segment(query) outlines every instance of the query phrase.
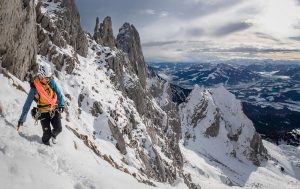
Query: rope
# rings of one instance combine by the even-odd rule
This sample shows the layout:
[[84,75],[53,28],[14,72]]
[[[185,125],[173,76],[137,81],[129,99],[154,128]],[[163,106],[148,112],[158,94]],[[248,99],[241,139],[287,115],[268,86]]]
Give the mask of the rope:
[[53,109],[53,107],[57,105],[57,96],[55,92],[54,91],[54,95],[52,99],[49,95],[44,89],[40,82],[36,79],[35,81],[34,79],[34,84],[40,96],[43,98],[51,105],[50,110],[51,112]]

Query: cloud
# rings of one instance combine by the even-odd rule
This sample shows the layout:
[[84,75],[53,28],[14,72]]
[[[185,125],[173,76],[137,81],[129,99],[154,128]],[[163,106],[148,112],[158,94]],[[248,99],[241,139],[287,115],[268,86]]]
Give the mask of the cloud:
[[215,0],[211,1],[203,0],[129,0],[75,0],[81,16],[81,22],[85,30],[93,32],[97,15],[101,19],[107,16],[111,16],[113,25],[114,34],[117,35],[118,29],[124,22],[128,22],[134,25],[137,29],[140,35],[145,59],[178,60],[195,60],[216,57],[226,58],[239,57],[251,57],[267,55],[271,57],[275,54],[282,58],[287,57],[286,54],[299,53],[300,45],[300,32],[299,0],[282,1],[272,0],[252,0],[248,1],[244,0]]
[[160,17],[164,17],[169,16],[169,12],[165,11],[161,11],[159,15]]
[[252,25],[252,24],[244,22],[236,22],[238,23],[234,23],[228,24],[219,28],[215,31],[213,33],[214,36],[218,36],[219,37],[231,34],[232,33],[234,33],[240,31],[245,30],[251,27]]
[[[167,17],[171,15],[179,20],[188,20],[197,17],[205,15],[214,14],[218,12],[234,5],[240,2],[240,0],[215,0],[211,2],[206,0],[184,0],[186,1],[178,0],[150,0],[152,1],[146,0],[100,0],[75,0],[78,8],[81,14],[81,21],[86,31],[93,31],[95,23],[95,19],[98,15],[99,19],[107,17],[105,16],[110,16],[112,19],[114,27],[114,31],[117,31],[120,26],[125,22],[129,22],[133,24],[138,28],[141,28],[147,25],[157,21],[157,17],[151,16],[152,15],[156,15],[161,18]],[[149,16],[146,17],[139,15],[142,13]]]
[[276,42],[280,42],[281,41],[272,36],[264,33],[259,32],[255,32],[255,35],[260,38],[272,40]]
[[300,52],[300,49],[292,49],[276,48],[264,48],[248,47],[235,47],[237,48],[221,49],[217,50],[220,52],[233,52],[250,53],[285,53],[296,52]]
[[142,9],[144,10],[140,10],[139,13],[143,15],[149,15],[154,16],[165,17],[169,15],[169,12],[165,11],[161,11],[152,9]]
[[199,27],[193,27],[195,28],[190,28],[186,30],[186,33],[189,37],[190,36],[196,37],[203,36],[205,33],[204,29],[203,29]]
[[155,15],[156,13],[156,11],[152,9],[145,9],[147,10],[142,10],[141,13],[143,13],[151,15]]
[[142,44],[143,47],[152,47],[159,46],[168,45],[180,42],[175,40],[174,40],[172,41],[157,41],[145,43]]

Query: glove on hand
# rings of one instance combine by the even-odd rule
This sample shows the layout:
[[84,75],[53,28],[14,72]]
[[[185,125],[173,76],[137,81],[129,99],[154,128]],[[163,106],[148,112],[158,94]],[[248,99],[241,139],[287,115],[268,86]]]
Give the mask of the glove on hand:
[[58,110],[59,113],[63,113],[64,111],[64,107],[59,107]]

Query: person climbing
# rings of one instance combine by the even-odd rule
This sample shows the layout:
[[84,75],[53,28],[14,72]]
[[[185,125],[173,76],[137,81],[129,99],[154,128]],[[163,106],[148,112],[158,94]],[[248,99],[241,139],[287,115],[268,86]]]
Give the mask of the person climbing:
[[[47,64],[43,65],[39,65],[37,75],[34,79],[34,81],[30,83],[31,88],[28,94],[27,98],[23,107],[22,113],[18,122],[18,130],[26,120],[27,114],[31,106],[33,100],[37,101],[37,106],[31,110],[32,115],[36,120],[36,121],[40,119],[43,131],[42,142],[46,145],[50,145],[50,140],[52,137],[52,143],[56,144],[56,138],[62,130],[61,119],[61,114],[64,110],[64,102],[62,94],[59,88],[56,83],[52,77],[52,73],[50,65]],[[53,128],[51,131],[50,122]]]

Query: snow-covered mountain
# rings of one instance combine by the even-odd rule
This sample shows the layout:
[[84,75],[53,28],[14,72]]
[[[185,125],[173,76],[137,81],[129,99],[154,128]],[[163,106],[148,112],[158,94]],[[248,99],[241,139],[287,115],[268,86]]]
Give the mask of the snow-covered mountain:
[[191,88],[195,84],[208,86],[212,86],[217,84],[230,85],[235,85],[241,83],[246,83],[251,82],[261,77],[259,74],[247,69],[245,66],[235,66],[225,63],[214,64],[208,63],[150,63],[150,68],[159,73],[160,76],[168,80],[177,85],[187,88]]
[[[258,132],[268,138],[272,138],[274,141],[284,139],[288,144],[290,139],[294,141],[290,144],[299,145],[300,140],[290,135],[293,130],[299,128],[300,118],[300,111],[299,107],[300,95],[300,84],[298,78],[300,66],[299,61],[275,61],[259,62],[253,61],[253,64],[243,64],[243,59],[234,61],[227,61],[221,64],[207,63],[153,63],[149,64],[150,69],[157,74],[167,80],[172,84],[179,85],[186,88],[185,90],[179,89],[174,89],[174,101],[180,103],[185,99],[186,95],[177,96],[183,92],[189,93],[192,87],[196,84],[208,87],[216,87],[223,85],[239,99],[242,101],[243,109],[244,113],[250,118]],[[211,79],[207,80],[208,75],[212,76]]]
[[[256,165],[259,166],[264,159],[266,159],[267,152],[262,143],[260,136],[256,133],[252,123],[243,113],[241,103],[229,92],[223,87],[210,90],[206,90],[196,85],[185,103],[180,106],[181,112],[181,119],[183,128],[183,132],[185,136],[184,141],[187,146],[192,146],[191,148],[195,147],[199,151],[197,147],[204,150],[204,152],[208,152],[210,156],[222,163],[223,162],[217,158],[226,155],[234,157],[243,161],[245,157]],[[198,144],[206,144],[208,143],[215,144],[216,148],[211,151],[211,145],[200,145]]]
[[[300,170],[299,149],[287,146],[278,146],[262,140],[256,132],[251,122],[243,113],[239,101],[224,88],[218,88],[211,91],[196,87],[184,103],[179,108],[172,100],[172,85],[160,77],[149,74],[142,53],[139,35],[135,27],[127,22],[122,26],[116,39],[112,35],[111,20],[108,16],[102,23],[96,20],[95,34],[92,36],[83,32],[80,25],[80,17],[73,0],[59,0],[21,1],[14,0],[0,2],[0,24],[7,24],[7,29],[0,31],[1,41],[0,68],[0,124],[1,128],[0,145],[0,188],[73,188],[77,189],[90,188],[183,188],[217,188],[242,187],[249,188],[258,187],[269,188],[280,187],[299,188]],[[29,117],[19,134],[16,130],[16,125],[30,86],[24,79],[31,78],[36,64],[49,64],[55,71],[55,79],[64,94],[66,112],[62,115],[63,131],[58,137],[58,144],[48,147],[41,144],[42,129]],[[14,38],[16,33],[20,36],[30,36],[37,39],[30,41],[33,48],[25,48],[21,51],[2,51],[2,49],[13,49],[25,39]],[[16,58],[12,63],[11,57],[30,55],[25,62]],[[30,22],[37,25],[32,30],[27,26]],[[16,18],[27,13],[26,20]],[[28,29],[20,30],[14,25],[19,25]],[[4,8],[12,8],[10,14]]]

